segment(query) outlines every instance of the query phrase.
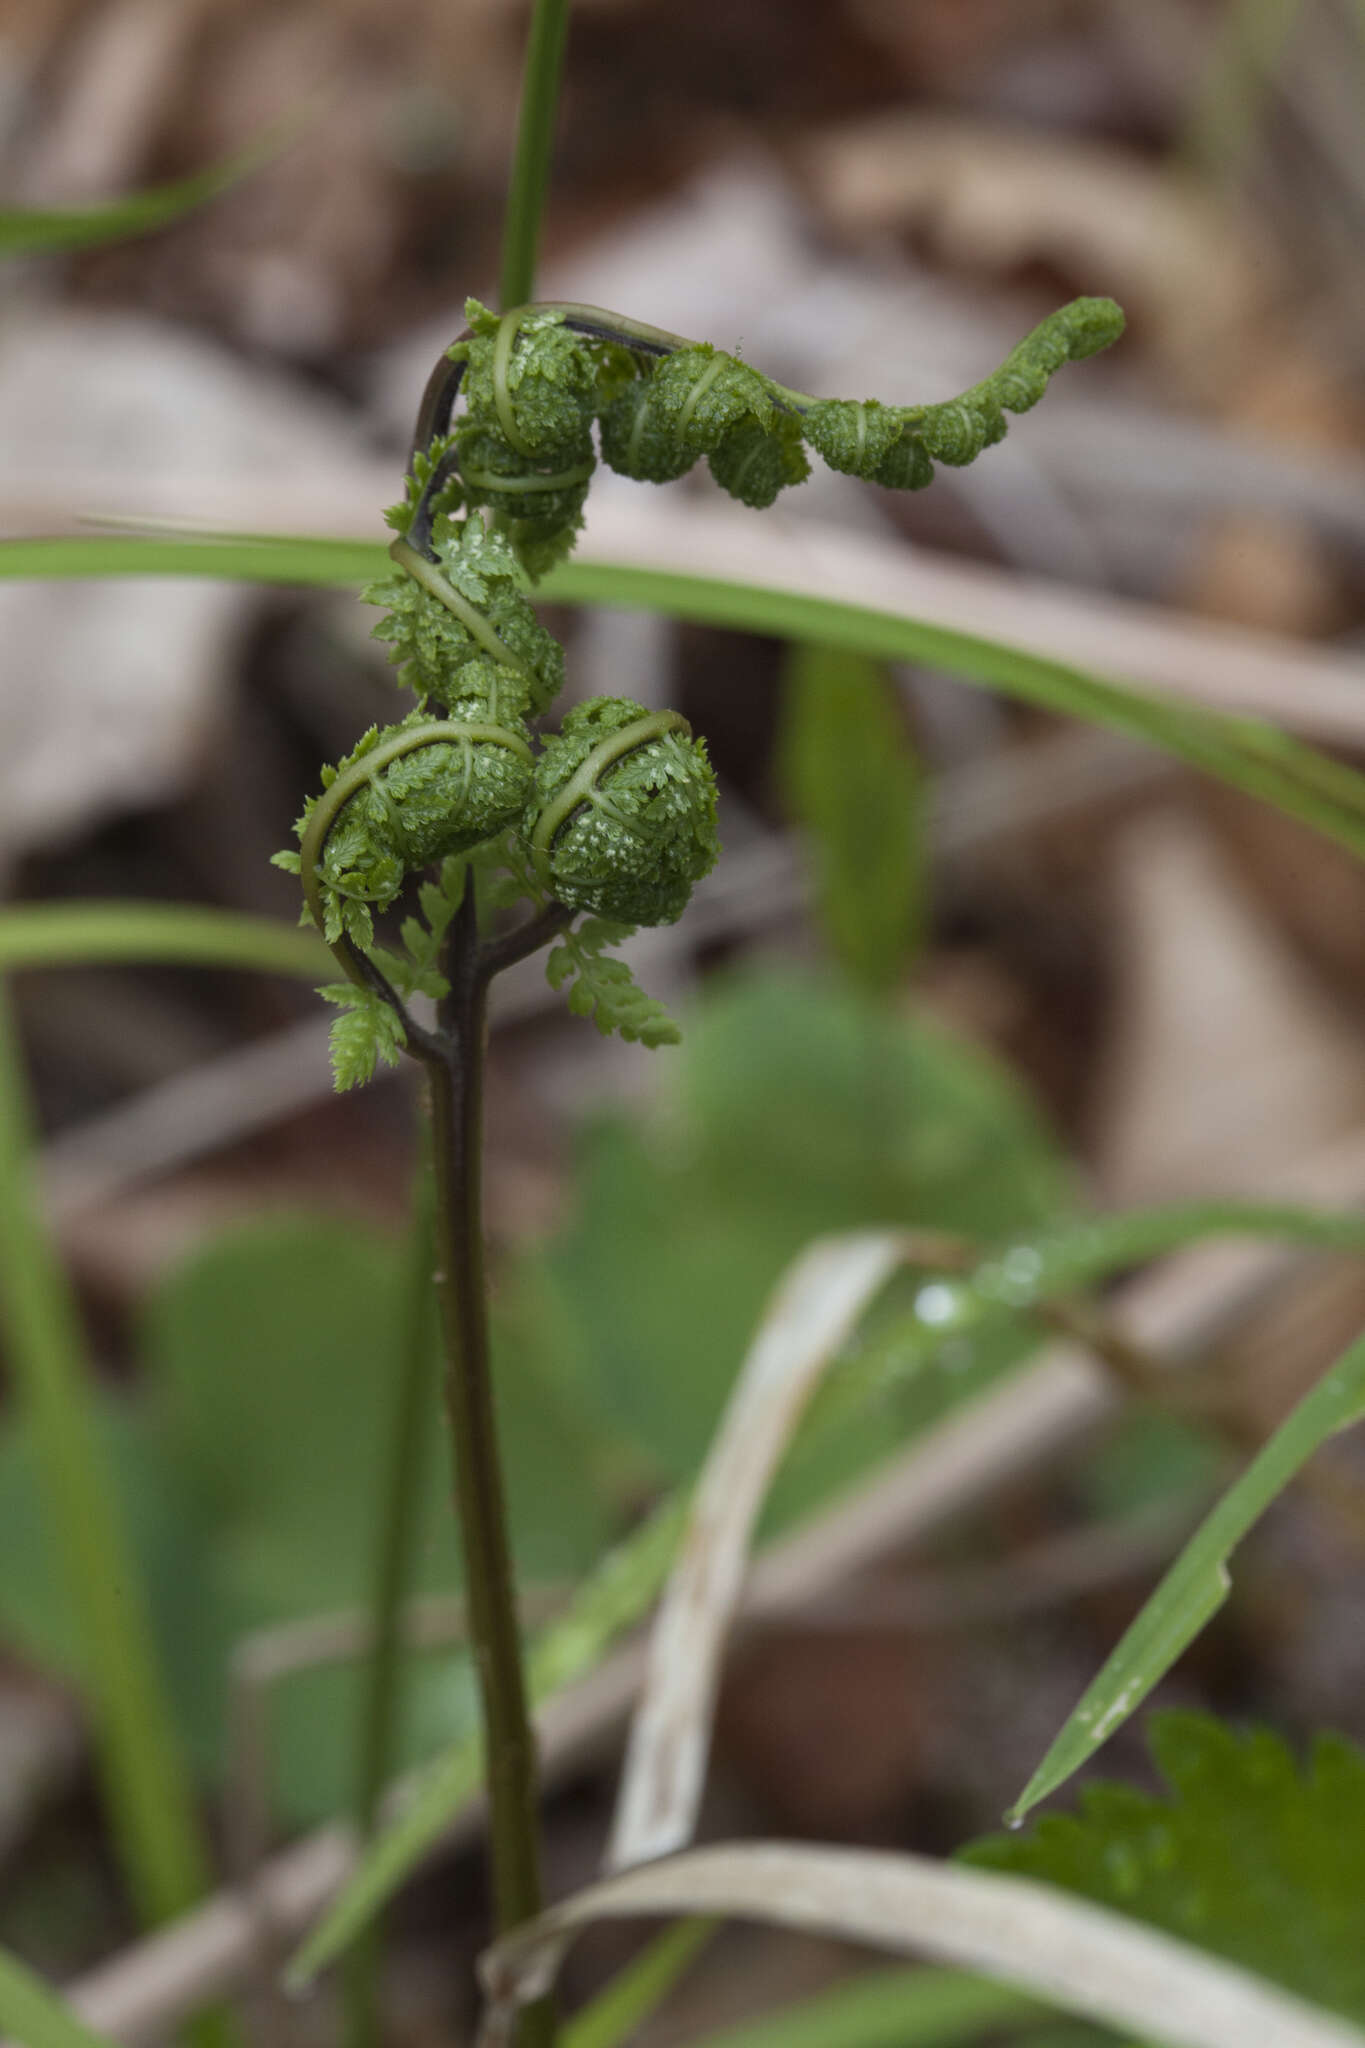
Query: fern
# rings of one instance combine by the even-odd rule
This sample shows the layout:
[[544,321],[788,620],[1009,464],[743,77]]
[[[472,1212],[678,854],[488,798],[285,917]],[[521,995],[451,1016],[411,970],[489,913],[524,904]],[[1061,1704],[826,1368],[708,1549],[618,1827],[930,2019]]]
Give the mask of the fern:
[[641,990],[624,960],[603,958],[606,948],[618,946],[633,933],[634,927],[590,916],[575,930],[568,931],[548,954],[545,971],[551,988],[558,990],[569,984],[568,1005],[573,1014],[591,1018],[602,1036],[617,1032],[623,1039],[652,1047],[679,1042],[681,1033],[661,1002]]
[[334,1081],[339,1093],[371,1080],[379,1063],[395,1067],[401,1049],[406,1043],[406,1032],[395,1010],[377,993],[349,981],[321,986],[316,993],[341,1011],[331,1025],[329,1045]]

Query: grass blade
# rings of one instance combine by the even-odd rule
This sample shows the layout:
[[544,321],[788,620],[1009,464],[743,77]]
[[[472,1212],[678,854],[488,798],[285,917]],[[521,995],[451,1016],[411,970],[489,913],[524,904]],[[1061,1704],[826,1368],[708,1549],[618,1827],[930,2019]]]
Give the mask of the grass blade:
[[281,974],[312,981],[335,966],[317,934],[282,922],[216,909],[128,900],[95,900],[48,904],[18,904],[0,909],[0,973],[53,966],[139,964],[187,965]]
[[392,566],[383,542],[310,537],[176,532],[152,535],[119,533],[0,540],[0,577],[16,579],[69,580],[129,575],[183,575],[219,580],[326,587],[358,585],[383,577]]
[[753,1528],[779,1461],[810,1397],[872,1299],[904,1260],[904,1240],[897,1232],[870,1232],[816,1241],[787,1269],[767,1308],[733,1388],[694,1493],[686,1533],[653,1629],[645,1680],[631,1727],[607,1866],[619,1870],[675,1850],[692,1838],[703,1787],[716,1687],[724,1643],[741,1591]]
[[1043,2015],[1038,2002],[997,1984],[955,1971],[923,1968],[868,1972],[842,1982],[828,1990],[692,2044],[692,2048],[829,2048],[832,2042],[840,2048],[948,2048],[977,2039],[982,2032],[1032,2023]]
[[114,2048],[107,2038],[90,2030],[44,1981],[11,1955],[0,1950],[0,2030],[23,2048]]
[[[925,662],[1039,708],[1096,723],[1148,743],[1304,822],[1365,859],[1365,778],[1262,721],[1219,714],[1100,679],[1050,658],[902,615],[805,592],[619,562],[579,560],[561,565],[544,580],[539,593],[550,600],[662,611],[678,618],[747,630],[891,660]],[[0,543],[0,576],[69,577],[120,574],[182,574],[305,585],[357,583],[383,574],[388,560],[380,544],[311,538],[218,535],[27,539]]]
[[296,114],[272,126],[257,139],[222,162],[180,179],[91,206],[47,209],[0,209],[0,257],[64,253],[139,236],[177,221],[243,179],[279,152],[298,131],[303,117]]
[[938,1863],[919,1856],[771,1843],[748,1843],[704,1848],[636,1868],[579,1892],[501,1940],[482,1958],[481,1971],[490,2000],[478,2048],[501,2048],[511,2037],[519,2007],[548,1994],[569,1946],[583,1929],[604,1918],[702,1913],[723,1914],[857,1941],[895,1953],[920,1955],[1005,1980],[1064,2009],[1175,2048],[1229,2048],[1234,2042],[1264,2048],[1365,2048],[1365,2036],[1352,2026],[1194,1947],[1045,1885]]
[[78,1312],[41,1218],[40,1200],[31,1169],[30,1120],[17,1041],[4,988],[0,983],[0,1328],[19,1399],[32,1424],[51,1539],[62,1562],[85,1653],[84,1688],[113,1836],[140,1916],[153,1924],[184,1911],[207,1888],[208,1864],[176,1730],[161,1684],[138,1570],[93,1432],[89,1376]]
[[690,1918],[673,1925],[605,1986],[595,1999],[560,2030],[559,2048],[619,2048],[656,2010],[716,1931],[714,1920]]
[[1328,1438],[1365,1417],[1365,1340],[1354,1344],[1297,1406],[1197,1530],[1076,1707],[1006,1818],[1015,1822],[1069,1778],[1137,1708],[1227,1598],[1231,1586],[1227,1560],[1239,1542],[1311,1456]]

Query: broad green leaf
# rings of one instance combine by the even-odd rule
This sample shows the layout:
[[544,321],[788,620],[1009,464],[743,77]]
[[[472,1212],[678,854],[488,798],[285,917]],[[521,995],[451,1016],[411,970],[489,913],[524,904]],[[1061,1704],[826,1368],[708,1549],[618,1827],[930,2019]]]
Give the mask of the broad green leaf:
[[313,980],[336,964],[315,933],[264,918],[197,906],[99,899],[93,900],[9,905],[0,910],[0,973],[65,965],[172,964],[276,973]]
[[230,158],[184,178],[138,191],[121,198],[82,207],[31,209],[0,208],[0,256],[62,253],[135,237],[168,225],[200,207],[268,161],[299,129],[300,117],[291,116]]
[[89,2029],[57,1994],[36,1974],[11,1955],[0,1950],[0,2030],[22,2048],[114,2048],[107,2038]]
[[620,2048],[663,2002],[716,1931],[716,1922],[704,1919],[688,1919],[677,1922],[649,1944],[640,1956],[616,1974],[598,1995],[559,2030],[559,2048]]
[[952,1970],[927,1968],[872,1971],[854,1976],[824,1992],[765,2014],[760,2018],[698,2039],[690,2048],[834,2048],[948,2048],[1006,2028],[1012,2030],[1038,2017],[1041,2009],[1035,2001],[996,1984]]
[[786,665],[778,767],[787,807],[808,838],[819,918],[834,953],[855,983],[877,996],[896,987],[914,950],[923,913],[924,865],[919,772],[886,675],[878,664],[848,651],[809,646],[794,648]]
[[1365,1754],[1338,1735],[1319,1736],[1302,1771],[1281,1738],[1262,1728],[1236,1732],[1207,1714],[1167,1713],[1150,1717],[1147,1736],[1168,1797],[1105,1781],[1082,1788],[1079,1816],[1049,1814],[1027,1832],[992,1837],[964,1852],[971,1864],[1051,1883],[1200,1945],[1360,2024],[1365,2024],[1365,1945],[1360,1936],[1365,1886]]
[[[738,1365],[778,1276],[812,1237],[882,1224],[923,1224],[989,1240],[1011,1231],[1031,1237],[1072,1205],[1070,1176],[1035,1110],[1001,1068],[924,1020],[907,1020],[853,989],[785,969],[717,977],[689,1020],[686,1040],[670,1070],[671,1098],[653,1124],[604,1120],[583,1141],[576,1212],[543,1261],[563,1314],[563,1335],[584,1399],[666,1479],[684,1479],[698,1468]],[[879,1414],[858,1416],[844,1437],[778,1485],[774,1518],[790,1520],[888,1450],[900,1430]],[[894,1418],[907,1431],[974,1389],[970,1373],[923,1392],[923,1407]],[[1011,1330],[978,1364],[986,1375],[1028,1348]]]
[[1135,1710],[1223,1604],[1231,1588],[1227,1560],[1243,1537],[1325,1440],[1365,1417],[1365,1338],[1350,1348],[1297,1406],[1198,1529],[1083,1696],[1009,1814],[1015,1821],[1066,1781]]
[[[374,1447],[385,1427],[388,1388],[403,1336],[404,1264],[399,1247],[362,1226],[314,1215],[283,1215],[231,1229],[183,1261],[159,1288],[146,1313],[142,1351],[154,1424],[166,1449],[220,1525],[223,1567],[240,1597],[265,1618],[351,1605],[367,1582],[371,1535],[355,1504],[370,1497]],[[590,1440],[548,1375],[553,1338],[533,1346],[524,1327],[498,1314],[494,1320],[495,1369],[516,1547],[522,1569],[540,1577],[586,1568],[603,1546],[608,1525]],[[440,1413],[432,1410],[422,1484],[429,1503],[429,1527],[442,1533],[449,1522],[448,1445]],[[421,1583],[429,1591],[449,1586],[455,1574],[455,1538],[433,1543]]]
[[[877,660],[922,661],[1046,710],[1091,721],[1149,743],[1301,820],[1365,858],[1365,777],[1258,720],[1221,715],[1147,695],[1040,656],[938,625],[810,594],[622,563],[571,561],[550,572],[538,589],[546,600],[660,611],[680,618],[861,653]],[[17,540],[0,543],[0,576],[59,578],[121,574],[184,574],[288,584],[358,584],[386,574],[389,560],[381,545],[317,537],[236,536],[207,534]]]
[[[360,1225],[294,1213],[236,1228],[196,1250],[155,1291],[146,1309],[137,1398],[105,1399],[92,1417],[139,1563],[178,1724],[205,1774],[221,1768],[225,1667],[233,1644],[258,1627],[358,1606],[369,1587],[374,1446],[385,1431],[391,1378],[403,1339],[404,1258],[396,1245]],[[556,1579],[595,1560],[613,1522],[612,1490],[591,1436],[553,1375],[557,1345],[543,1302],[522,1296],[494,1313],[495,1367],[518,1562],[528,1576]],[[0,1626],[32,1660],[66,1676],[83,1671],[90,1646],[61,1582],[44,1528],[34,1432],[26,1421],[0,1431]],[[350,1725],[358,1691],[355,1671],[338,1667],[294,1676],[276,1691],[277,1803],[292,1820],[316,1819],[344,1802],[352,1773]],[[426,1537],[416,1590],[449,1591],[459,1580],[444,1422],[434,1406],[425,1433],[418,1508]],[[414,1669],[403,1761],[427,1757],[469,1721],[468,1689],[448,1657],[426,1659]]]

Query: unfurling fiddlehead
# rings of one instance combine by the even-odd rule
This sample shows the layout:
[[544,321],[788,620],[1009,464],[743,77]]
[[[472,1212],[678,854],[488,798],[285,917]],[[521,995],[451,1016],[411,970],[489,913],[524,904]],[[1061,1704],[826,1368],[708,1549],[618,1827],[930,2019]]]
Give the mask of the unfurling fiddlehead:
[[[625,964],[600,957],[638,925],[673,922],[716,859],[715,784],[704,747],[677,712],[653,712],[626,698],[595,698],[575,707],[537,752],[530,722],[548,712],[564,681],[563,649],[537,620],[523,589],[573,548],[597,457],[632,479],[670,482],[705,457],[718,484],[757,509],[809,475],[807,444],[832,468],[893,489],[923,489],[938,463],[959,467],[1004,437],[1007,413],[1031,409],[1057,368],[1100,351],[1120,335],[1124,317],[1111,300],[1081,298],[1042,321],[993,374],[952,401],[916,406],[817,398],[784,387],[734,356],[589,306],[520,306],[500,317],[470,300],[467,331],[438,363],[422,401],[405,501],[391,511],[393,572],[363,594],[387,613],[375,630],[420,707],[396,724],[367,733],[298,820],[300,851],[276,858],[302,875],[306,910],[340,958],[349,980],[324,992],[350,1009],[333,1034],[339,1086],[364,1077],[414,1034],[402,997],[443,992],[435,956],[473,858],[507,872],[512,899],[530,897],[538,912],[526,932],[561,932],[547,967],[553,986],[573,978],[569,1004],[607,1029],[657,1044],[677,1035],[659,1007],[635,988]],[[405,957],[374,948],[373,915],[394,903],[411,877],[436,866],[443,880],[421,892],[426,924],[404,924]]]

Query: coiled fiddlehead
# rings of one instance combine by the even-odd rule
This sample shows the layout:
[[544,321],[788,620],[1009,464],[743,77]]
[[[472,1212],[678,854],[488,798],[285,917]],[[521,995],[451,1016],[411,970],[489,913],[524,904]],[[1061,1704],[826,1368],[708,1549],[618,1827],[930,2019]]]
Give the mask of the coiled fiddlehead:
[[[1058,368],[1110,345],[1124,322],[1112,300],[1080,299],[1048,316],[988,378],[949,402],[915,406],[819,398],[786,388],[735,356],[591,306],[519,306],[500,316],[469,300],[467,330],[436,366],[421,405],[405,502],[391,510],[393,571],[363,594],[387,613],[375,630],[420,708],[393,726],[367,733],[298,820],[300,852],[276,857],[302,875],[306,912],[341,958],[349,983],[324,992],[356,1011],[339,1024],[338,1080],[362,1078],[416,1031],[401,998],[416,991],[439,995],[438,943],[463,885],[463,862],[475,857],[499,865],[538,910],[526,932],[561,932],[547,967],[554,986],[574,978],[569,1004],[608,1028],[657,1044],[676,1034],[657,1005],[635,988],[623,963],[601,957],[636,925],[674,922],[717,856],[715,782],[704,747],[677,712],[653,712],[626,698],[595,698],[574,708],[537,752],[530,722],[547,714],[564,681],[563,649],[536,619],[521,582],[541,575],[574,546],[598,453],[618,473],[654,483],[679,478],[704,456],[718,484],[748,506],[763,507],[809,474],[808,445],[833,469],[894,489],[923,489],[938,463],[960,467],[1005,435],[1007,414],[1032,408]],[[374,949],[373,916],[394,903],[411,877],[444,863],[442,888],[423,891],[427,925],[405,924],[406,959]],[[489,960],[517,952],[515,936],[492,944]],[[567,928],[577,912],[590,913],[578,933]]]
[[[733,355],[592,307],[565,304],[517,308],[500,319],[472,300],[466,306],[471,328],[433,372],[418,427],[420,448],[437,447],[431,488],[419,493],[414,526],[419,545],[436,493],[461,487],[467,502],[488,506],[530,575],[538,576],[573,545],[595,459],[591,428],[596,419],[602,460],[628,478],[658,483],[679,479],[704,456],[721,488],[757,509],[809,475],[807,444],[833,469],[894,489],[919,490],[932,481],[935,463],[961,467],[1004,436],[1007,412],[1022,413],[1037,403],[1056,369],[1107,348],[1123,330],[1123,314],[1111,299],[1083,297],[1053,313],[1015,348],[996,372],[956,398],[936,404],[897,406],[877,400],[824,399],[789,389]],[[452,432],[450,423],[463,386],[464,409]]]
[[633,926],[672,923],[682,914],[694,884],[712,869],[718,854],[715,781],[703,742],[693,738],[688,724],[676,711],[653,712],[630,700],[598,697],[574,707],[538,759],[522,829],[537,876],[546,892],[570,907]]

